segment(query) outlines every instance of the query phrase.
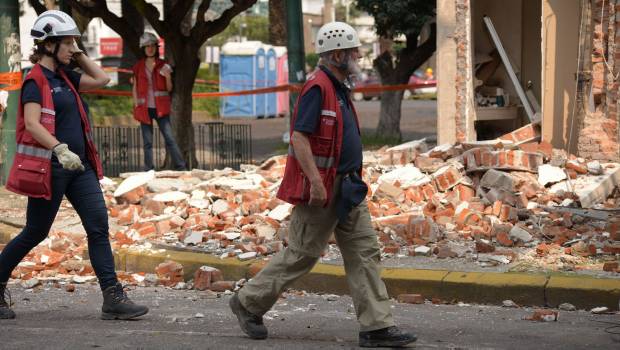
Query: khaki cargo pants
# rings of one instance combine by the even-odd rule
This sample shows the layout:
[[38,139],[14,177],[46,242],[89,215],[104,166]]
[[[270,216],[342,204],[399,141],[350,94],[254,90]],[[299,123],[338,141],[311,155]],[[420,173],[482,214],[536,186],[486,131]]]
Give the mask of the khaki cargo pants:
[[[273,257],[265,267],[239,291],[239,298],[243,306],[251,313],[262,316],[273,306],[282,292],[295,281],[310,271],[326,247],[333,231],[342,255],[348,283],[361,331],[370,331],[395,325],[390,310],[390,301],[384,284],[380,277],[380,250],[376,234],[371,225],[370,216],[366,202],[364,201],[352,210],[346,221],[340,223],[337,218],[333,204],[326,208],[303,205],[296,205],[292,212],[289,234],[289,246]],[[334,198],[339,194],[340,175],[335,182]]]

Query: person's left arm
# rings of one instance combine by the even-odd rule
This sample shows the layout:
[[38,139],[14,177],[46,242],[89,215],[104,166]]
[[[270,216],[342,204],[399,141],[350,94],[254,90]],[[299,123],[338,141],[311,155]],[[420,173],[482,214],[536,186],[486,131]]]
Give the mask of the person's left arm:
[[166,81],[166,89],[169,93],[171,91],[173,86],[171,77],[172,69],[169,65],[169,64],[166,63],[160,70],[161,73],[164,77]]
[[84,72],[81,76],[79,86],[79,90],[83,91],[101,88],[105,86],[109,83],[110,79],[108,75],[104,72],[102,68],[86,55],[83,53],[79,53],[74,56],[76,62]]

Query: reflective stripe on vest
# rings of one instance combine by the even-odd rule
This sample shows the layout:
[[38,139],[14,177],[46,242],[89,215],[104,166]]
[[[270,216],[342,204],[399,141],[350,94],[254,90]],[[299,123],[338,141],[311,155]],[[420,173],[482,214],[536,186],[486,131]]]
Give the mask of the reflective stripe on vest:
[[335,111],[326,110],[322,110],[321,113],[323,115],[334,117],[336,117],[337,116]]
[[168,96],[169,94],[168,92],[164,91],[154,91],[154,95],[155,97]]
[[136,104],[139,105],[144,105],[145,103],[145,99],[143,98],[139,98],[136,100]]
[[50,159],[52,155],[52,150],[31,146],[30,145],[18,144],[16,150],[16,152],[22,154],[36,157],[41,158]]
[[41,113],[45,113],[50,115],[54,115],[55,117],[55,111],[51,109],[45,108],[41,108]]
[[[335,162],[335,158],[333,157],[332,157],[313,156],[315,163],[318,168],[331,168]],[[292,156],[292,157],[297,159],[295,156],[294,150],[292,146],[289,146],[288,151],[288,155]]]

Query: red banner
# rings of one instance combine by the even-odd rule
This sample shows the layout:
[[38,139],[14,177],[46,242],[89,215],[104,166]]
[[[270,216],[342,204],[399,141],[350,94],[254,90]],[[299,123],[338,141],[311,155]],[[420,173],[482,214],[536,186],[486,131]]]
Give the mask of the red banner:
[[107,56],[122,56],[123,48],[123,43],[122,38],[100,38],[100,54]]

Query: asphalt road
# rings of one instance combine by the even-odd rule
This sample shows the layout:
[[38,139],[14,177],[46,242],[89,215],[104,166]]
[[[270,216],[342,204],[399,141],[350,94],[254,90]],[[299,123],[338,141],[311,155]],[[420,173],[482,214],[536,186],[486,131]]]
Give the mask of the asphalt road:
[[[255,161],[260,162],[277,152],[278,148],[282,149],[282,135],[287,129],[287,120],[284,118],[274,118],[270,119],[224,119],[226,123],[248,124],[252,125],[252,137],[253,157]],[[405,100],[402,103],[401,126],[401,130],[404,141],[436,136],[436,101],[430,100]],[[374,133],[379,120],[380,106],[380,100],[364,101],[354,102],[360,121],[363,134],[369,134]]]
[[[14,320],[0,320],[0,349],[7,349],[263,349],[357,349],[357,326],[350,297],[338,297],[329,302],[325,296],[286,294],[266,316],[266,324],[271,334],[267,340],[255,341],[244,336],[227,306],[229,295],[218,296],[211,293],[160,288],[140,288],[129,292],[132,299],[151,306],[151,312],[138,321],[103,321],[98,319],[101,298],[98,286],[78,285],[75,293],[68,293],[63,288],[41,287],[33,292],[12,284],[11,289],[18,318]],[[393,311],[398,324],[417,333],[419,338],[416,348],[423,349],[620,349],[620,336],[607,333],[603,330],[609,325],[597,321],[620,322],[620,315],[593,315],[585,311],[571,312],[560,312],[559,322],[542,323],[522,320],[533,311],[524,307],[513,309],[476,305],[420,305],[394,304]]]

